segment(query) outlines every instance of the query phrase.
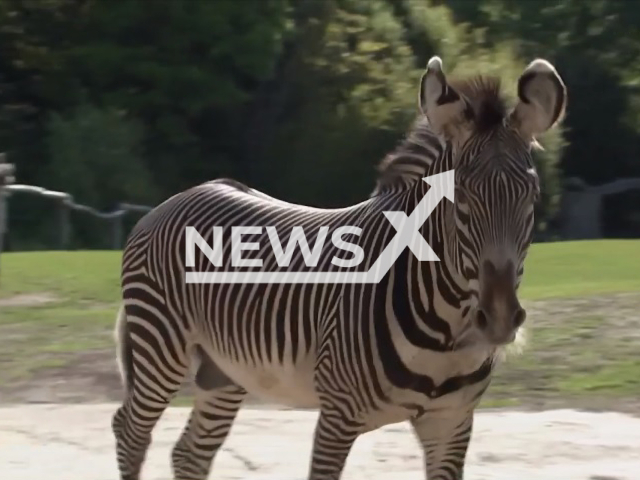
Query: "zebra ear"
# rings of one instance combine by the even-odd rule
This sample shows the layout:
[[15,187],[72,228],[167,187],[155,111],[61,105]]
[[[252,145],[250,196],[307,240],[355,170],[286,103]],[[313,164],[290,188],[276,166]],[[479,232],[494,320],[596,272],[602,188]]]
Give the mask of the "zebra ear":
[[466,101],[455,89],[448,84],[442,68],[442,60],[437,56],[433,56],[428,62],[426,70],[422,76],[420,84],[419,99],[420,110],[427,118],[431,127],[435,133],[449,137],[455,134],[455,129],[463,118],[466,107]]
[[517,86],[518,102],[510,117],[510,123],[520,134],[525,140],[530,141],[537,135],[546,131],[558,123],[562,118],[565,112],[567,100],[567,89],[561,78],[552,64],[543,59],[538,59],[530,63],[519,78]]

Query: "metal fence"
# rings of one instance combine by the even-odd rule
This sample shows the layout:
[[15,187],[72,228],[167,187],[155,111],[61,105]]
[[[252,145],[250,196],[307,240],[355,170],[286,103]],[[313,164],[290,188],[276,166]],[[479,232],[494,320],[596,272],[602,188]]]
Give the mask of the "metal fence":
[[68,248],[71,242],[71,211],[77,211],[86,213],[105,222],[109,225],[109,243],[112,249],[120,249],[124,243],[126,234],[124,230],[124,220],[126,215],[130,213],[143,214],[151,210],[151,206],[122,203],[118,204],[116,209],[110,212],[101,212],[89,206],[76,203],[70,193],[55,191],[36,186],[15,183],[15,165],[6,162],[4,154],[0,153],[0,255],[3,251],[4,241],[9,229],[9,210],[8,206],[12,196],[17,193],[40,196],[50,200],[55,204],[57,215],[56,227],[58,248],[63,250]]
[[[109,226],[108,243],[112,249],[120,249],[125,241],[124,220],[126,215],[130,213],[144,214],[154,207],[121,202],[112,212],[101,212],[89,206],[76,203],[69,193],[50,190],[36,186],[15,183],[15,168],[13,164],[7,163],[4,154],[0,152],[0,254],[3,250],[3,242],[8,231],[8,204],[12,194],[19,193],[40,196],[51,200],[56,207],[56,242],[59,249],[68,249],[71,242],[71,211],[77,211],[86,213],[105,222]],[[640,178],[628,178],[617,180],[601,186],[589,186],[578,179],[569,179],[563,190],[561,206],[558,218],[560,229],[560,239],[576,239],[599,238],[603,237],[602,226],[602,207],[604,197],[636,189],[640,190]]]
[[126,214],[131,212],[144,213],[150,211],[153,207],[120,202],[115,210],[108,212],[101,212],[89,206],[76,203],[71,195],[65,192],[55,191],[36,186],[20,184],[12,184],[3,186],[0,196],[0,209],[5,213],[0,215],[4,217],[5,227],[5,234],[8,229],[8,202],[13,193],[23,193],[37,195],[49,199],[56,204],[57,216],[58,248],[65,249],[69,246],[71,237],[71,224],[70,215],[73,210],[87,213],[110,224],[111,249],[119,249],[123,246],[124,236],[123,221]]

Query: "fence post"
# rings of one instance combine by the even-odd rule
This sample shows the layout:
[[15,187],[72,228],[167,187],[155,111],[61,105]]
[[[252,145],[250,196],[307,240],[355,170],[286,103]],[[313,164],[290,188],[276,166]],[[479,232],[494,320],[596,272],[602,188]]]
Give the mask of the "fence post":
[[69,244],[70,232],[70,210],[67,198],[64,197],[59,199],[58,208],[59,230],[59,249],[64,250],[68,249]]
[[[0,183],[0,254],[2,253],[3,249],[3,243],[5,235],[8,225],[8,194],[3,187],[2,183]],[[0,182],[4,180],[0,178]]]
[[0,258],[3,250],[4,240],[5,235],[8,230],[8,198],[9,194],[4,187],[14,182],[15,165],[6,163],[6,153],[0,153]]

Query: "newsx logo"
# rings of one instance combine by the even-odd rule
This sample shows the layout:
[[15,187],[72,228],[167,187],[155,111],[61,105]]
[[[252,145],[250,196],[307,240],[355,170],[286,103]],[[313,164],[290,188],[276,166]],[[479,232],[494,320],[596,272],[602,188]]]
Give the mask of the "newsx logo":
[[[422,236],[419,230],[444,196],[450,201],[454,202],[454,169],[438,174],[423,178],[431,187],[409,216],[404,211],[383,211],[384,215],[396,230],[396,234],[368,271],[277,271],[273,272],[257,271],[188,271],[184,280],[188,283],[378,283],[407,246],[420,261],[439,261],[438,257]],[[261,234],[265,228],[277,262],[280,267],[289,267],[295,249],[298,244],[307,267],[316,267],[330,228],[321,226],[313,250],[309,245],[302,227],[294,226],[285,251],[274,226],[232,226],[231,231],[231,266],[237,268],[247,267],[262,268],[262,258],[242,258],[243,251],[260,249],[259,242],[244,242],[241,236],[249,234]],[[195,268],[195,247],[199,249],[215,268],[223,266],[222,249],[223,227],[213,226],[213,245],[209,245],[194,227],[187,226],[185,232],[185,267]],[[363,230],[355,226],[340,226],[332,232],[331,241],[336,248],[352,253],[352,258],[345,260],[335,256],[330,260],[333,265],[343,268],[358,267],[364,258],[364,251],[359,245],[345,241],[342,236],[348,234],[359,236]]]

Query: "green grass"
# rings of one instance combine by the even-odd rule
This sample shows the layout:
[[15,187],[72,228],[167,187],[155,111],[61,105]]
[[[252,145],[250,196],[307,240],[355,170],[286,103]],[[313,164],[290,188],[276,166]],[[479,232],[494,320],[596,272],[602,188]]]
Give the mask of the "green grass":
[[[640,328],[640,320],[638,316],[626,318],[613,314],[607,314],[607,309],[598,311],[603,315],[588,315],[589,306],[585,305],[585,310],[580,309],[554,317],[538,318],[529,327],[528,349],[522,354],[508,358],[506,364],[499,367],[491,387],[484,400],[489,407],[492,403],[509,402],[513,405],[544,402],[550,400],[564,399],[566,403],[586,405],[609,403],[612,399],[636,403],[640,392],[640,336],[636,333]],[[626,306],[633,305],[640,309],[640,298],[633,299],[627,298],[625,302]]]
[[599,365],[594,371],[571,373],[565,378],[559,380],[558,386],[561,390],[573,393],[595,393],[608,395],[618,393],[633,395],[640,392],[640,359],[631,359],[608,365]]
[[640,291],[640,240],[598,240],[596,241],[580,241],[534,244],[526,260],[521,295],[523,299],[540,299],[569,297],[611,293]]
[[47,292],[56,296],[62,301],[75,305],[118,302],[119,296],[121,251],[83,251],[73,252],[54,251],[48,252],[3,253],[0,263],[0,298],[23,294]]
[[[521,293],[523,299],[540,299],[635,291],[640,291],[640,240],[599,240],[595,241],[580,241],[534,244],[526,261],[526,270]],[[44,252],[10,253],[2,255],[0,283],[0,298],[25,293],[49,292],[72,302],[117,302],[119,295],[119,280],[121,251],[80,251],[76,252]]]
[[[521,297],[530,308],[529,339],[524,354],[511,358],[501,367],[482,404],[487,407],[513,406],[560,400],[573,401],[596,399],[612,402],[640,398],[640,359],[640,241],[602,240],[538,244],[534,245],[527,260]],[[2,254],[0,265],[0,387],[24,384],[62,368],[95,368],[86,356],[96,354],[95,367],[114,372],[112,330],[120,296],[120,251],[36,252]],[[596,301],[599,296],[624,292],[639,292],[638,296],[633,295],[600,304]],[[81,355],[85,364],[76,366]],[[21,296],[24,303],[16,303]]]
[[[34,372],[64,366],[75,361],[74,354],[85,352],[113,351],[112,331],[120,296],[119,283],[121,252],[77,252],[57,252],[11,253],[2,255],[0,266],[0,363],[3,367],[0,371],[0,386],[19,381],[27,381]],[[19,299],[15,296],[30,296],[23,305],[2,304],[3,300]],[[31,300],[37,300],[37,296],[44,296],[42,303],[27,304]]]

